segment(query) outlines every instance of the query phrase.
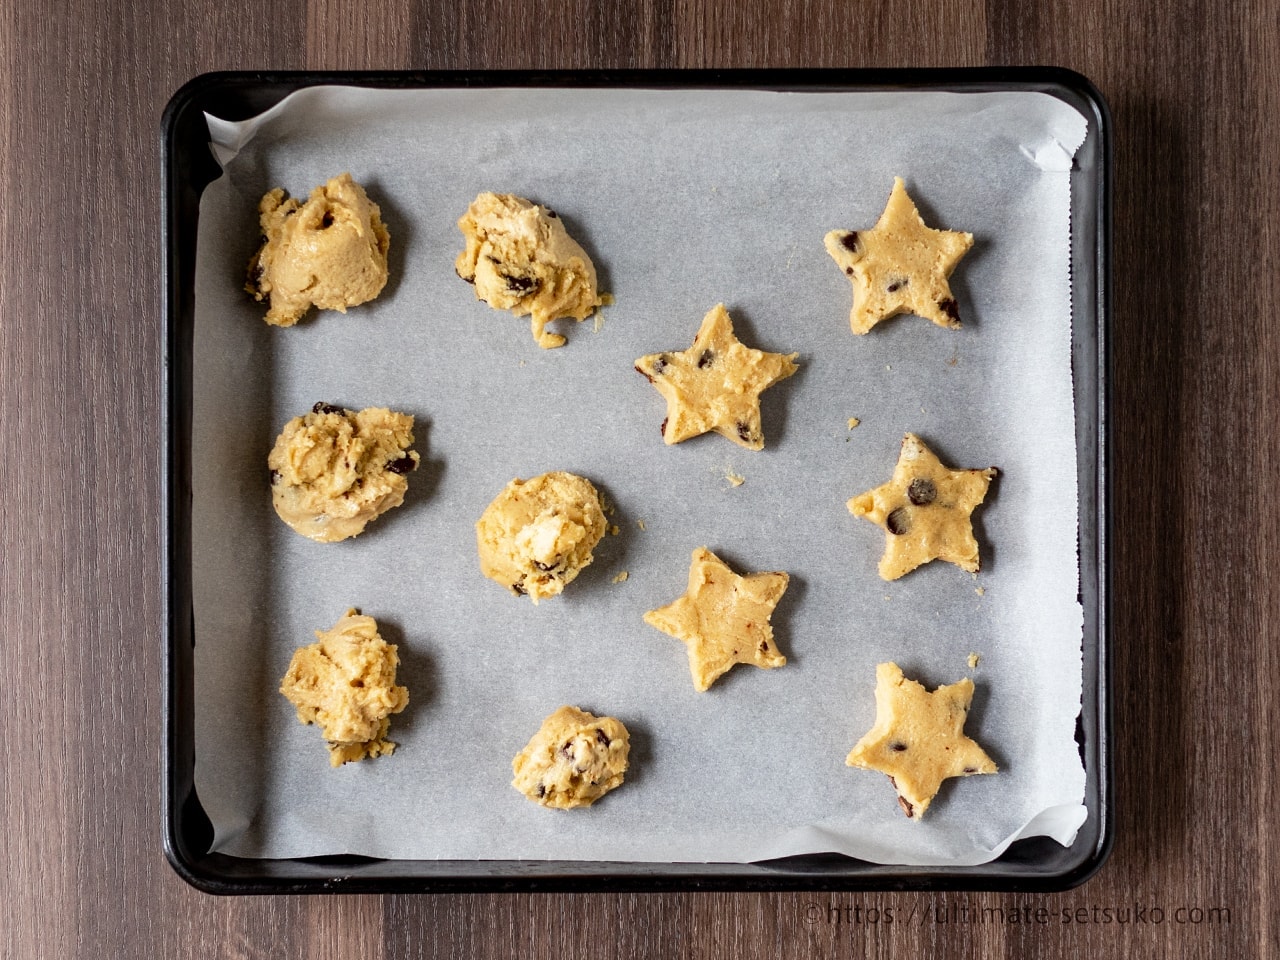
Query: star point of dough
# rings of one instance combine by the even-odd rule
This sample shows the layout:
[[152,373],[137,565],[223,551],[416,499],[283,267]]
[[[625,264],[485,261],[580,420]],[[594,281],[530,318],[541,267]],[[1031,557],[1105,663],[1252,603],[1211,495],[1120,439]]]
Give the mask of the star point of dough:
[[746,347],[735,336],[728,310],[720,303],[705,315],[691,348],[654,354],[637,359],[634,367],[652,383],[667,401],[667,417],[662,426],[663,439],[668,446],[713,430],[749,450],[760,450],[765,445],[761,426],[760,395],[766,388],[796,372],[795,354],[770,353]]
[[911,819],[920,820],[945,779],[997,772],[996,765],[976,742],[962,732],[974,691],[973,681],[968,678],[928,691],[918,681],[907,679],[895,662],[878,664],[875,693],[876,719],[872,728],[860,739],[846,759],[846,765],[885,773],[894,785],[904,812]]
[[971,516],[974,509],[984,501],[991,481],[999,473],[996,468],[954,470],[943,465],[936,455],[914,434],[906,433],[892,478],[886,483],[852,498],[846,503],[849,511],[882,527],[886,532],[885,550],[879,563],[879,575],[886,581],[894,581],[924,563],[937,559],[953,563],[972,574],[979,570],[979,547],[973,533]]
[[960,327],[958,308],[947,279],[974,241],[971,233],[934,229],[926,226],[900,178],[895,178],[893,190],[881,217],[872,229],[863,231],[833,230],[826,234],[823,244],[853,285],[853,304],[849,320],[854,334],[866,334],[881,320],[909,311],[947,329]]
[[669,605],[645,613],[644,622],[686,643],[694,687],[701,693],[738,662],[769,669],[784,666],[787,659],[777,649],[770,622],[773,611],[787,588],[790,576],[782,572],[765,572],[743,576],[736,573],[708,549],[701,547],[693,552],[686,593]]

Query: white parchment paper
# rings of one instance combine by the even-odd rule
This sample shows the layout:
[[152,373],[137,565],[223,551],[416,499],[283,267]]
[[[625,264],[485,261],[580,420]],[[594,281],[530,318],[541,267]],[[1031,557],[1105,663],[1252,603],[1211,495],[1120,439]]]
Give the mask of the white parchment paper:
[[[256,858],[352,853],[381,857],[748,861],[824,850],[902,865],[987,862],[1019,836],[1046,834],[1068,844],[1084,818],[1084,774],[1073,735],[1080,706],[1082,613],[1077,601],[1075,432],[1070,367],[1070,159],[1087,132],[1083,116],[1049,95],[586,90],[377,91],[313,87],[248,123],[208,122],[225,175],[204,191],[198,239],[193,478],[196,645],[196,785],[222,852]],[[375,303],[275,330],[240,288],[258,238],[256,200],[275,185],[297,195],[347,169],[380,205],[392,236],[391,283]],[[422,459],[405,504],[352,542],[313,544],[282,525],[271,510],[265,457],[283,423],[319,401],[413,412]],[[568,346],[539,351],[524,320],[488,309],[454,273],[458,217],[481,190],[518,193],[555,208],[593,257],[617,303],[583,324],[561,323]],[[393,722],[394,756],[332,770],[318,730],[299,725],[277,688],[292,653],[351,606],[374,616],[399,649],[411,703]],[[590,477],[609,497],[618,529],[567,593],[535,608],[479,575],[472,525],[506,481],[560,468]],[[952,332],[904,315],[859,338],[849,332],[850,285],[822,248],[827,229],[867,229],[876,221],[899,174],[930,225],[972,231],[977,242],[951,279],[965,326]],[[844,766],[845,754],[874,721],[874,665],[891,659],[931,687],[971,675],[978,688],[966,728],[998,762],[1000,774],[948,781],[921,824],[904,819],[884,776]],[[705,311],[723,300],[748,346],[799,354],[800,372],[764,394],[765,451],[751,453],[713,434],[667,448],[659,437],[664,401],[631,366],[640,355],[688,346]],[[952,467],[1001,467],[987,504],[975,514],[984,568],[976,578],[938,562],[887,585],[876,574],[884,533],[847,512],[845,500],[889,478],[904,431],[919,433]],[[770,672],[739,665],[704,695],[693,691],[683,644],[645,625],[640,616],[683,592],[691,551],[705,544],[742,572],[785,569],[793,579],[772,621],[788,666]],[[567,703],[623,719],[633,736],[627,783],[589,810],[546,811],[510,788],[510,761],[552,709]]]

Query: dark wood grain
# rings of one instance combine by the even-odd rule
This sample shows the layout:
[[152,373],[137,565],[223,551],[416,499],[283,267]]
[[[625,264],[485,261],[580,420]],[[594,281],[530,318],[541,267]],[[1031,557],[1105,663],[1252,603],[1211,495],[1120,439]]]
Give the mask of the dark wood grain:
[[[821,0],[478,1],[474,3],[199,0],[61,5],[15,0],[0,13],[0,597],[3,758],[0,957],[31,958],[823,957],[1270,957],[1280,955],[1275,768],[1280,697],[1280,583],[1272,572],[1280,542],[1280,270],[1280,22],[1274,4],[1118,4],[1095,0],[948,0],[887,5]],[[190,890],[163,861],[158,824],[160,733],[158,127],[162,105],[181,83],[204,70],[245,68],[819,66],[977,65],[1051,62],[1086,73],[1111,100],[1116,130],[1114,615],[1117,841],[1112,861],[1082,889],[1057,895],[534,895],[217,899]],[[938,922],[995,908],[1051,911],[1052,923]],[[829,923],[830,907],[862,907],[863,923]],[[1106,922],[1092,910],[1129,908],[1128,923]],[[1062,911],[1079,909],[1093,922],[1061,922]]]

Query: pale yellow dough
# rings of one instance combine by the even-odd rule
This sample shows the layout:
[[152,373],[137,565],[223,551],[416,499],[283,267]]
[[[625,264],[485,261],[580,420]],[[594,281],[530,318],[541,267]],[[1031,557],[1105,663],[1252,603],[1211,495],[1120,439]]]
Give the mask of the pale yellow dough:
[[625,726],[616,718],[595,716],[572,706],[563,706],[545,719],[540,729],[512,762],[514,777],[512,785],[529,799],[548,807],[562,809],[589,806],[609,791],[622,784],[628,764],[629,736]]
[[959,309],[947,281],[958,262],[974,243],[972,233],[933,229],[925,225],[901,178],[896,179],[882,216],[873,228],[859,231],[833,230],[823,240],[828,253],[850,279],[853,289],[853,303],[850,315],[851,330],[856,334],[865,334],[882,320],[909,311],[947,329],[960,327]]
[[294,198],[286,199],[284,190],[277,188],[267,193],[258,205],[263,244],[250,262],[246,290],[259,301],[269,301],[266,323],[288,327],[300,321],[310,308],[341,311],[376,298],[388,280],[387,255],[391,241],[378,207],[346,172],[313,189],[305,204]]
[[280,518],[297,532],[319,542],[335,542],[359,535],[370,521],[402,504],[408,484],[406,475],[416,469],[421,456],[412,450],[414,416],[375,407],[355,412],[318,402],[307,415],[293,418],[284,427],[268,457],[273,505]]
[[398,661],[397,647],[386,643],[379,635],[375,618],[359,615],[352,608],[328,631],[316,631],[318,642],[296,650],[279,690],[296,708],[299,722],[317,725],[328,742],[331,766],[392,753],[397,745],[387,739],[390,715],[401,712],[408,703],[408,688],[395,684]]
[[723,304],[718,304],[705,315],[691,347],[683,351],[671,351],[640,357],[634,365],[657,389],[667,402],[667,417],[660,425],[665,444],[672,445],[713,430],[750,451],[765,447],[761,423],[760,396],[765,389],[796,372],[796,354],[777,354],[746,347],[735,335],[729,313]]
[[456,259],[455,270],[461,278],[474,285],[476,298],[495,308],[509,311],[516,316],[530,315],[533,337],[541,348],[556,348],[567,342],[564,336],[545,331],[546,324],[556,319],[587,319],[605,300],[598,294],[596,268],[581,246],[570,237],[556,212],[518,196],[488,192],[480,194],[457,223],[465,241],[465,248]]
[[977,573],[980,563],[979,546],[973,532],[971,514],[984,501],[991,481],[999,473],[996,468],[955,470],[945,466],[915,434],[905,434],[892,478],[887,483],[852,498],[846,504],[852,515],[864,517],[885,529],[885,549],[879,564],[879,574],[885,581],[895,580],[924,563],[939,559],[955,564],[968,572]]
[[605,533],[606,521],[599,494],[587,479],[565,472],[550,472],[527,480],[513,479],[485,510],[476,525],[478,551],[482,573],[519,595],[527,594],[534,603],[558,594],[594,559],[592,552]]
[[878,771],[888,775],[898,794],[900,806],[909,819],[920,820],[944,779],[997,772],[997,767],[977,743],[962,733],[975,688],[968,677],[930,692],[918,682],[906,678],[894,662],[878,664],[875,693],[876,715],[875,725],[855,746],[846,759],[847,765]]
[[786,665],[786,657],[779,652],[769,619],[790,582],[786,572],[767,572],[740,576],[704,546],[693,551],[685,594],[666,606],[644,613],[644,622],[686,643],[690,669],[695,689],[702,692],[738,662],[769,669]]

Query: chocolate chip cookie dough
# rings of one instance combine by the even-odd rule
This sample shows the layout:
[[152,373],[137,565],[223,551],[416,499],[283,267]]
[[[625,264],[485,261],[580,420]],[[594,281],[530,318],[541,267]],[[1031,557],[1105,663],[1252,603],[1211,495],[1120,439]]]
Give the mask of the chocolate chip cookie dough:
[[885,528],[885,550],[879,563],[879,575],[887,581],[895,580],[919,566],[934,559],[950,562],[973,574],[980,568],[979,546],[973,533],[971,512],[984,501],[991,481],[998,473],[997,468],[956,470],[946,467],[916,435],[906,433],[892,478],[886,483],[849,500],[846,505],[853,515],[863,517]]
[[874,229],[860,231],[834,230],[826,234],[823,245],[849,278],[853,287],[853,304],[849,320],[854,334],[866,334],[881,320],[910,311],[948,329],[960,327],[958,308],[947,279],[973,242],[973,234],[928,228],[907,193],[902,178],[896,178],[888,203]]
[[541,600],[559,594],[593,559],[592,551],[606,532],[606,521],[599,494],[589,480],[566,472],[549,472],[527,480],[513,479],[485,510],[476,525],[478,551],[482,573],[518,595],[528,595],[535,605]]
[[629,736],[624,724],[612,717],[598,717],[571,706],[563,706],[545,719],[540,729],[512,762],[514,777],[512,785],[529,799],[548,807],[566,809],[588,806],[623,782],[628,763]]
[[705,315],[690,349],[648,355],[635,361],[635,368],[655,386],[667,402],[667,416],[660,429],[668,446],[713,430],[748,450],[761,450],[765,444],[761,426],[760,395],[766,388],[796,372],[796,354],[775,354],[746,347],[735,336],[728,310],[720,303]]
[[701,693],[737,663],[747,663],[768,669],[786,665],[786,658],[777,649],[770,622],[773,610],[787,588],[789,575],[781,571],[740,576],[704,546],[693,551],[686,593],[669,605],[645,613],[644,622],[686,643],[694,688]]
[[905,678],[900,668],[893,662],[877,665],[875,724],[847,756],[846,764],[885,773],[896,789],[903,812],[911,819],[919,821],[946,778],[998,772],[995,764],[975,741],[964,735],[963,728],[975,688],[969,677],[929,692],[919,682]]
[[507,310],[516,316],[530,315],[533,337],[541,348],[556,348],[567,342],[564,336],[544,330],[549,321],[565,318],[581,321],[589,316],[604,302],[598,293],[596,268],[581,246],[568,235],[564,225],[554,211],[518,196],[488,192],[480,194],[457,223],[465,241],[465,250],[456,258],[455,269],[460,278],[474,285],[476,298],[499,310]]
[[387,739],[390,715],[401,712],[408,703],[408,688],[395,684],[398,661],[397,647],[386,643],[379,635],[376,620],[350,609],[329,631],[316,631],[318,642],[296,650],[279,690],[296,708],[299,722],[318,725],[329,746],[331,766],[392,753],[397,745]]
[[250,262],[246,290],[257,300],[269,303],[266,323],[285,327],[298,323],[311,307],[342,312],[377,297],[388,279],[387,255],[391,241],[378,207],[346,172],[313,189],[305,204],[294,198],[286,199],[282,188],[269,191],[258,204],[263,244]]
[[297,532],[319,542],[337,542],[360,534],[371,520],[402,504],[408,484],[407,475],[417,468],[421,456],[412,450],[414,416],[372,407],[355,413],[320,401],[305,416],[295,417],[285,425],[268,457],[273,505],[280,518]]

